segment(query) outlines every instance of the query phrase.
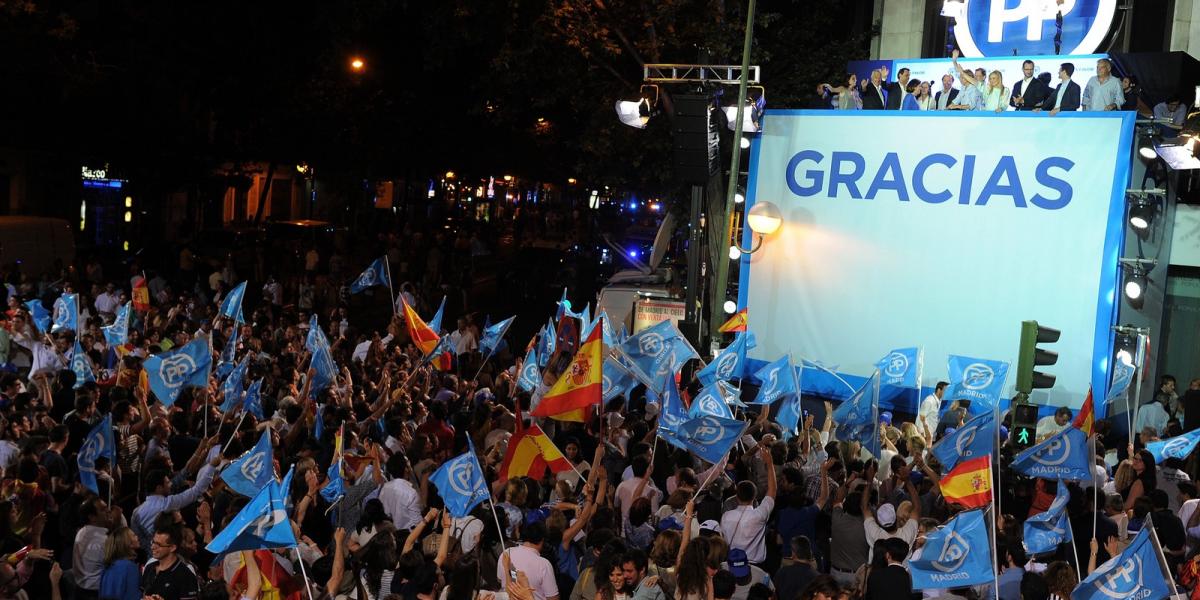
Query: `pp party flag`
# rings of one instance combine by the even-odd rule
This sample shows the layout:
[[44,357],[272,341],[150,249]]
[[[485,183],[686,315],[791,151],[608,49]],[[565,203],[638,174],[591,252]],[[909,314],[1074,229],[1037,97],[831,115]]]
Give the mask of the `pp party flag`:
[[595,327],[602,327],[603,341],[606,347],[611,347],[617,344],[616,336],[611,327],[610,319],[605,311],[600,311],[590,323],[585,323],[581,335],[585,340]]
[[221,477],[228,485],[232,489],[243,496],[252,497],[264,486],[275,481],[275,474],[273,464],[273,452],[270,430],[265,430],[253,448],[229,464],[221,473]]
[[541,374],[538,368],[538,362],[535,348],[530,348],[527,353],[520,370],[517,380],[518,387],[523,391],[532,393],[541,381]]
[[926,535],[926,541],[918,557],[910,558],[909,563],[913,589],[944,589],[966,587],[992,581],[994,577],[992,569],[992,545],[989,540],[987,523],[981,510],[974,510],[958,514],[944,525]]
[[939,483],[943,497],[950,503],[955,503],[968,508],[973,508],[987,505],[992,499],[992,481],[991,454],[959,462],[955,468],[942,477]]
[[607,402],[619,396],[623,395],[628,398],[632,389],[637,385],[636,379],[627,368],[620,364],[619,360],[611,356],[605,358],[602,373],[602,401]]
[[959,462],[992,454],[995,448],[996,426],[994,412],[988,412],[968,420],[952,434],[944,437],[932,446],[931,451],[941,464],[943,473],[948,473],[954,469]]
[[96,424],[84,439],[77,456],[77,463],[79,471],[79,477],[82,484],[94,493],[99,494],[96,476],[95,460],[100,457],[106,457],[112,466],[116,460],[116,453],[111,414],[106,414],[102,420]]
[[31,315],[31,319],[39,334],[45,334],[49,332],[52,324],[52,319],[50,313],[45,308],[40,300],[34,299],[26,302],[25,304]]
[[218,359],[216,370],[217,378],[223,379],[236,368],[236,351],[239,335],[239,327],[234,327],[232,333],[228,339]]
[[951,355],[948,360],[949,378],[950,385],[945,396],[952,400],[965,399],[971,401],[967,411],[972,416],[992,411],[999,401],[1009,366],[1008,362]]
[[72,389],[78,389],[87,383],[96,381],[90,362],[77,337],[74,343],[74,347],[70,361],[70,369],[74,372],[76,381]]
[[921,348],[915,347],[893,349],[875,365],[881,372],[881,384],[901,387],[916,388],[920,385],[920,377],[923,364],[923,353]]
[[722,333],[739,332],[743,332],[747,330],[748,322],[748,309],[744,308],[731,316],[731,317],[719,327],[718,331]]
[[78,331],[78,314],[79,310],[78,299],[78,294],[70,294],[64,293],[55,301],[53,309],[53,321],[51,327],[51,332],[57,332],[61,330],[65,330]]
[[555,474],[573,469],[571,463],[536,424],[515,433],[510,441],[498,475],[498,480],[503,481],[518,477],[531,477],[540,481],[548,467]]
[[222,398],[222,403],[219,408],[222,413],[227,413],[241,403],[244,389],[244,381],[248,367],[250,357],[248,353],[243,359],[225,378],[221,386]]
[[264,409],[262,404],[261,389],[263,378],[256,380],[247,388],[243,402],[244,409],[251,413],[257,419],[261,421],[265,419]]
[[735,417],[727,402],[724,382],[717,382],[703,388],[692,401],[688,414],[689,418],[698,418],[705,415],[709,415],[731,419]]
[[128,334],[130,317],[131,303],[128,302],[117,309],[113,323],[110,325],[102,328],[103,334],[108,345],[113,346],[124,345],[128,340]]
[[487,354],[493,353],[496,349],[498,344],[502,339],[515,318],[515,316],[503,320],[495,324],[485,328],[482,333],[479,343],[480,352]]
[[168,406],[173,405],[183,388],[187,386],[207,387],[211,363],[211,356],[207,343],[202,339],[196,339],[178,349],[152,356],[143,363],[147,373],[149,387],[159,401]]
[[1169,458],[1186,459],[1195,449],[1200,442],[1200,430],[1194,430],[1182,435],[1147,443],[1145,448],[1154,456],[1155,462],[1160,463]]
[[602,402],[602,377],[603,351],[600,329],[595,329],[585,341],[573,358],[570,364],[532,410],[531,415],[549,417],[574,412]]
[[1071,595],[1071,600],[1103,600],[1124,599],[1159,600],[1174,597],[1173,579],[1161,560],[1161,551],[1155,529],[1148,519],[1146,524],[1122,552],[1101,565],[1077,586]]
[[317,315],[313,314],[310,319],[305,345],[306,350],[310,352],[315,352],[319,346],[323,346],[328,347],[328,340],[320,326]]
[[428,322],[428,326],[435,332],[440,333],[442,329],[442,324],[446,300],[446,296],[444,295],[438,308],[434,315]]
[[259,489],[252,499],[213,539],[205,549],[214,554],[221,554],[235,551],[295,547],[297,543],[287,512],[286,501],[287,492],[273,479]]
[[1017,455],[1011,465],[1014,470],[1030,477],[1057,480],[1090,480],[1094,477],[1092,453],[1085,433],[1073,426],[1065,429]]
[[1112,381],[1105,398],[1105,403],[1107,404],[1112,402],[1127,392],[1137,368],[1132,365],[1117,359],[1114,363],[1114,371]]
[[463,518],[477,505],[491,497],[472,442],[468,439],[469,447],[467,452],[448,461],[434,472],[429,481],[437,486],[437,490],[450,514],[456,518]]
[[786,354],[775,361],[761,368],[754,375],[762,384],[757,395],[751,404],[769,405],[781,398],[801,393],[796,376],[796,371],[793,365],[790,354]]
[[744,377],[747,365],[746,355],[748,350],[756,346],[755,336],[748,331],[738,332],[731,344],[723,349],[711,363],[699,371],[697,375],[702,385],[709,385],[718,380],[728,380]]
[[452,341],[449,335],[443,335],[439,339],[437,344],[431,352],[422,358],[422,364],[430,363],[439,371],[447,371],[451,369],[453,365],[452,354]]
[[878,457],[880,453],[878,410],[879,386],[880,373],[877,368],[873,373],[855,393],[834,410],[833,419],[836,425],[836,437],[842,440],[858,440],[871,455]]
[[341,499],[345,495],[344,481],[342,476],[343,454],[343,440],[342,431],[335,432],[334,457],[327,471],[328,482],[320,491],[321,496],[327,501],[333,503]]
[[659,418],[658,423],[659,429],[667,429],[670,433],[678,434],[683,424],[689,420],[688,414],[684,407],[673,375],[665,374],[660,379],[659,383],[653,388],[647,389],[647,400],[659,404]]
[[623,358],[633,374],[643,383],[649,386],[654,384],[658,378],[664,374],[676,374],[687,360],[699,358],[698,354],[670,320],[665,320],[643,330],[616,347],[616,351]]
[[353,295],[375,286],[382,286],[391,287],[390,279],[387,268],[386,257],[381,257],[373,261],[351,284],[350,291]]
[[1095,414],[1092,390],[1090,386],[1085,400],[1079,412],[1075,418],[1072,425],[1082,431],[1089,437],[1095,433]]
[[[555,321],[561,320],[563,316],[569,313],[571,308],[571,304],[567,296],[567,288],[564,288],[561,299],[557,303],[556,314],[554,318]],[[555,330],[552,326],[550,329]]]
[[540,332],[537,348],[537,355],[539,359],[538,367],[543,370],[549,362],[550,358],[554,353],[556,349],[556,332],[552,319]]
[[150,296],[148,288],[148,283],[144,276],[138,276],[133,284],[131,298],[132,306],[135,311],[145,312],[150,309]]
[[408,332],[411,339],[415,346],[421,351],[423,355],[427,355],[431,353],[437,345],[439,339],[439,335],[427,325],[401,295]]
[[776,415],[776,422],[780,424],[782,429],[782,436],[784,441],[788,441],[797,434],[802,414],[801,398],[799,394],[793,394],[783,400]]
[[696,419],[689,420],[683,424],[677,434],[669,433],[663,436],[669,443],[690,451],[700,458],[715,465],[728,455],[732,447],[738,442],[748,425],[743,421],[707,415]]
[[320,440],[323,436],[324,430],[324,418],[323,420],[324,405],[320,404],[316,404],[313,428],[313,436],[316,440]]
[[228,318],[239,324],[245,322],[242,307],[247,282],[243,281],[229,291],[227,295],[223,298],[219,308],[219,316]]
[[1059,544],[1069,542],[1072,538],[1068,516],[1066,509],[1069,498],[1069,491],[1064,482],[1060,480],[1057,484],[1057,492],[1054,500],[1049,508],[1045,511],[1027,519],[1024,524],[1024,547],[1029,554],[1037,554],[1054,551]]

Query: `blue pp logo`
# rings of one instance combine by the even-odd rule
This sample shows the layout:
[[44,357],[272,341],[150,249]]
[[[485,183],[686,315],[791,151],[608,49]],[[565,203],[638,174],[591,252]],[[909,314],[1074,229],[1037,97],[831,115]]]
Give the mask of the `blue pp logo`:
[[1109,31],[1116,10],[1116,0],[1066,0],[1060,5],[1054,0],[966,0],[962,15],[954,31],[964,56],[977,57],[1055,55],[1056,13],[1059,9],[1063,12],[1060,55],[1090,54],[1096,50]]

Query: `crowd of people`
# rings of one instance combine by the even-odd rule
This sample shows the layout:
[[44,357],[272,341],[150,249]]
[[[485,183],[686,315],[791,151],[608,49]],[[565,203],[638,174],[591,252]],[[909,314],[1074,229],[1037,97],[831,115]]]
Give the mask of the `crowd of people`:
[[[444,600],[812,600],[930,598],[1066,599],[1084,576],[1114,555],[1151,519],[1179,583],[1200,599],[1200,501],[1195,460],[1169,459],[1157,465],[1144,444],[1193,429],[1200,414],[1200,379],[1180,396],[1169,378],[1139,416],[1140,437],[1110,467],[1104,447],[1119,444],[1106,422],[1098,422],[1094,481],[1069,485],[1073,542],[1034,556],[1022,546],[1022,521],[1051,507],[1056,483],[1020,477],[1008,467],[1015,451],[1005,438],[997,453],[994,545],[999,585],[915,591],[906,566],[932,533],[962,510],[941,494],[942,469],[930,448],[965,423],[968,410],[939,383],[910,421],[882,412],[879,455],[871,455],[860,439],[836,439],[832,404],[815,399],[797,431],[785,431],[767,407],[747,408],[745,435],[716,465],[659,439],[660,408],[640,385],[573,422],[529,417],[531,395],[518,385],[525,340],[508,339],[508,348],[482,354],[480,323],[464,310],[449,312],[454,362],[439,371],[415,345],[402,311],[375,331],[337,294],[317,305],[299,307],[297,293],[268,278],[245,323],[218,316],[225,280],[206,298],[167,291],[194,285],[196,278],[149,277],[149,310],[133,311],[127,340],[111,344],[103,331],[132,297],[138,281],[89,281],[83,276],[39,289],[10,276],[0,338],[0,598],[155,600],[297,598]],[[288,518],[297,547],[212,553],[206,548],[251,500],[230,487],[220,474],[266,432],[270,435],[274,474],[290,473]],[[263,419],[235,408],[222,414],[222,382],[215,372],[168,404],[147,390],[144,361],[202,339],[216,363],[236,328],[236,362],[249,358],[247,380],[261,380]],[[492,497],[465,516],[452,516],[431,478],[440,465],[475,448]],[[517,423],[539,424],[571,467],[532,477],[500,478]],[[328,337],[338,375],[328,388],[312,394],[314,370],[305,344],[312,313]],[[83,481],[78,456],[88,434],[111,417],[116,460],[96,459],[94,490]],[[78,329],[42,332],[28,301],[52,308],[59,293],[79,294]],[[1036,432],[1042,440],[1072,425],[1068,409],[1045,419]],[[345,494],[332,500],[324,494],[334,462],[344,464]],[[695,398],[701,386],[687,369],[679,382],[685,402]],[[72,368],[76,352],[84,353],[95,380],[81,380]]]

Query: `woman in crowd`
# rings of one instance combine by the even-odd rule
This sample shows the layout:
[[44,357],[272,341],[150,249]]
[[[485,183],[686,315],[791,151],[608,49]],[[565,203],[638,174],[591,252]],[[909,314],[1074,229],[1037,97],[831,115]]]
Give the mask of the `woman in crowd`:
[[1004,112],[1008,106],[1009,90],[1003,84],[1003,77],[999,70],[994,70],[987,76],[987,84],[983,91],[983,99],[984,101],[983,110],[993,112]]
[[837,105],[837,110],[861,110],[862,104],[857,77],[854,73],[848,73],[842,83],[836,87],[829,84],[824,84],[824,88],[830,92],[838,94]]
[[98,597],[105,600],[140,600],[142,596],[140,588],[140,570],[136,562],[139,543],[137,536],[127,527],[117,527],[108,532],[104,547],[104,561],[105,567],[102,573]]

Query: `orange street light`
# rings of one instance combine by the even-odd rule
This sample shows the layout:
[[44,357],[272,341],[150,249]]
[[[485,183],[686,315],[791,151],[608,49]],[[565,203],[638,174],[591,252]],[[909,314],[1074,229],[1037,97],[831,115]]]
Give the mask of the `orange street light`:
[[353,57],[350,62],[350,67],[352,71],[357,72],[362,72],[365,68],[365,63],[363,59],[359,57]]

